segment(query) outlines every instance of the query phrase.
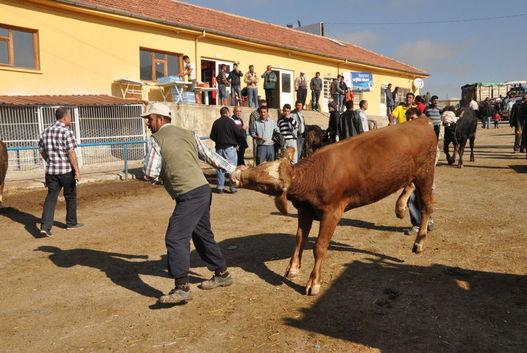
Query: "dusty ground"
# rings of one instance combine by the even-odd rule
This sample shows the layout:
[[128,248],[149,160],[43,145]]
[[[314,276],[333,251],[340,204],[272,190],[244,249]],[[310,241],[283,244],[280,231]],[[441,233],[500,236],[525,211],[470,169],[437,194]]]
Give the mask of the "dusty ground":
[[[348,212],[338,228],[323,268],[323,292],[316,298],[301,294],[313,263],[311,251],[307,250],[301,275],[292,282],[281,278],[294,244],[295,217],[278,216],[270,197],[244,190],[235,195],[215,195],[212,208],[213,227],[236,281],[232,287],[206,292],[199,290],[194,284],[210,275],[194,253],[192,260],[193,301],[186,305],[167,308],[157,307],[154,299],[173,284],[164,271],[164,230],[174,204],[161,188],[140,182],[82,185],[79,190],[79,216],[87,226],[74,232],[54,227],[55,237],[48,239],[34,239],[45,190],[7,194],[5,206],[0,211],[0,315],[0,351],[11,352],[482,352],[524,352],[527,344],[527,229],[526,221],[527,159],[523,156],[510,154],[512,137],[507,127],[496,130],[478,131],[476,163],[467,162],[463,170],[443,165],[437,168],[435,219],[439,228],[430,234],[424,254],[410,253],[414,238],[403,235],[402,230],[410,221],[394,217],[394,195],[376,204]],[[55,219],[64,220],[63,205],[59,205]]]

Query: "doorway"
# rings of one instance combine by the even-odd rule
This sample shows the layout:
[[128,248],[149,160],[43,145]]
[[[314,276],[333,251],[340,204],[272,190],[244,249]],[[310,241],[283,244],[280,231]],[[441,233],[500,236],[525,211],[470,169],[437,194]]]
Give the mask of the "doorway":
[[[219,73],[220,67],[221,65],[225,65],[228,67],[227,72],[231,71],[233,67],[233,62],[227,61],[221,61],[209,59],[201,59],[201,80],[205,83],[209,83],[209,87],[217,87],[216,77]],[[208,92],[202,93],[209,96],[208,102],[209,101],[211,105],[216,105],[219,103],[217,101],[218,95],[216,91]],[[230,87],[228,87],[227,92],[230,96]],[[206,99],[202,101],[207,101]]]
[[380,87],[380,106],[379,115],[382,116],[387,116],[387,108],[386,95],[385,91],[387,87],[387,85],[386,84],[382,84]]
[[276,88],[273,92],[273,106],[270,108],[275,108],[279,109],[285,104],[289,104],[293,107],[294,104],[293,71],[289,70],[275,69],[272,70],[275,74],[277,78]]

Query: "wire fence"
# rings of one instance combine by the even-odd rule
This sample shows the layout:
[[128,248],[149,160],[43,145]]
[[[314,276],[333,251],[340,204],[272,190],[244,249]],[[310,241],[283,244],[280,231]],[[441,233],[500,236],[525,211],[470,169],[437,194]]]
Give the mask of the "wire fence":
[[[70,126],[79,147],[77,151],[80,166],[121,166],[125,162],[144,159],[145,151],[146,132],[143,118],[141,120],[142,105],[138,104],[131,105],[111,106],[94,106],[64,107],[70,109],[72,113],[72,122]],[[54,113],[57,107],[47,106],[0,106],[0,139],[4,141],[8,148],[9,172],[24,172],[43,169],[44,165],[37,146],[40,135],[44,129],[55,122]]]

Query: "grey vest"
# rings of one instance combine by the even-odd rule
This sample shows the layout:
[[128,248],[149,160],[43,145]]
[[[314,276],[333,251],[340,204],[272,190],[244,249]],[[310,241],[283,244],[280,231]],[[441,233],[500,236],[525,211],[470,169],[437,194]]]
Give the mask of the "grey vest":
[[199,163],[197,144],[194,136],[192,132],[172,125],[167,125],[152,135],[159,145],[162,161],[161,175],[165,188],[172,198],[175,198],[198,187],[209,184],[204,176]]

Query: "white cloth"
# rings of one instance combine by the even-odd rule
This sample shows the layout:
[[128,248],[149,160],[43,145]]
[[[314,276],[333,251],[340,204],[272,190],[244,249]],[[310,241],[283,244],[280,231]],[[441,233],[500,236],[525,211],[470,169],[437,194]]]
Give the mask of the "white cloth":
[[475,111],[479,109],[478,103],[474,100],[471,100],[470,104],[469,102],[469,107],[474,110],[475,110]]
[[444,111],[441,116],[441,120],[445,125],[458,122],[457,121],[459,117],[455,116],[455,113],[451,111]]
[[368,119],[365,111],[361,110],[359,110],[359,115],[360,117],[363,130],[365,132],[369,131]]
[[194,63],[190,62],[192,63],[189,63],[185,64],[185,68],[188,72],[190,70],[189,76],[188,79],[189,81],[196,80],[196,71]]

